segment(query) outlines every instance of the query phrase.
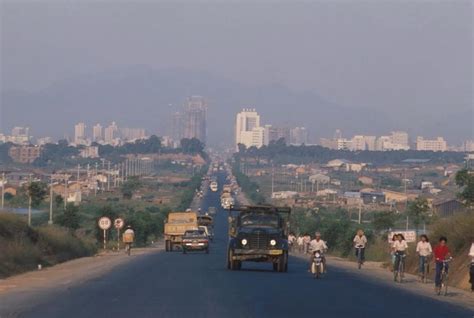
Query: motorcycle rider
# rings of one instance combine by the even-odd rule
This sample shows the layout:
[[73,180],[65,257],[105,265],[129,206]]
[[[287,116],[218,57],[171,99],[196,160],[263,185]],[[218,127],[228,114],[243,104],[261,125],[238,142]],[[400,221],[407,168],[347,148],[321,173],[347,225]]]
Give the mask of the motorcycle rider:
[[321,239],[321,235],[320,231],[315,233],[315,238],[311,241],[309,245],[310,259],[310,264],[309,262],[310,267],[309,269],[311,272],[311,266],[313,262],[314,253],[318,251],[322,254],[322,261],[324,269],[324,272],[326,272],[326,260],[324,254],[327,250],[328,248],[325,242]]

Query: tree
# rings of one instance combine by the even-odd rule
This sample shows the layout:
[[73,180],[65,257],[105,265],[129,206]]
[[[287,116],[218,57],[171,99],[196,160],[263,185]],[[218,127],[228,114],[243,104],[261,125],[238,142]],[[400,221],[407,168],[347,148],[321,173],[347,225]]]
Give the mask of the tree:
[[31,182],[28,186],[27,191],[28,189],[28,193],[31,198],[31,206],[34,207],[38,207],[42,202],[45,198],[47,194],[47,184],[43,182]]
[[389,229],[394,227],[397,217],[396,213],[390,212],[379,212],[374,214],[374,216],[372,224],[375,230],[377,231],[381,231]]
[[185,138],[181,140],[181,148],[183,152],[183,153],[190,154],[202,154],[204,151],[204,144],[198,139],[194,138],[190,139]]
[[56,222],[60,225],[72,230],[76,230],[80,227],[80,223],[79,208],[73,204],[68,204],[62,214],[58,215]]
[[409,204],[407,213],[411,218],[416,230],[417,235],[418,233],[419,226],[422,222],[426,222],[426,221],[429,215],[430,208],[428,204],[428,202],[426,198],[418,198],[414,201],[413,201]]
[[459,198],[463,201],[466,206],[470,207],[474,206],[474,174],[470,173],[466,168],[462,170],[458,171],[455,177],[455,181],[458,186],[462,188],[460,193],[458,194]]
[[140,182],[138,178],[139,177],[131,177],[125,182],[124,182],[121,188],[121,191],[124,199],[131,199],[133,196],[134,192],[140,188]]
[[64,201],[63,197],[59,194],[54,197],[54,201],[57,208],[59,208],[62,204],[63,206]]

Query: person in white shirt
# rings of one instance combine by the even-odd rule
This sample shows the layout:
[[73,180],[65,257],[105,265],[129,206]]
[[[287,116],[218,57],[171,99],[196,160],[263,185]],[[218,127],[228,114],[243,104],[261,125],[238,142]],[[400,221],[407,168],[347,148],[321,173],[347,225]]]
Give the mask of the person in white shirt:
[[315,237],[309,244],[309,251],[311,255],[310,258],[310,271],[313,260],[313,255],[317,250],[318,251],[323,255],[322,257],[322,261],[324,266],[324,270],[326,273],[326,267],[327,269],[326,262],[326,258],[325,260],[324,253],[326,252],[328,248],[325,242],[321,239],[321,235],[320,231],[315,233]]
[[300,236],[298,236],[297,241],[298,248],[300,253],[304,252],[303,251],[303,245],[304,243],[303,238],[300,234]]
[[367,242],[367,239],[365,235],[363,230],[359,229],[357,232],[357,233],[353,240],[354,245],[355,249],[355,254],[357,258],[359,256],[359,252],[360,250],[362,264],[365,260],[365,250]]
[[474,292],[474,239],[473,241],[470,248],[469,255],[472,259],[471,258],[470,271],[470,278],[471,288],[471,292]]
[[416,252],[419,256],[419,273],[422,279],[424,278],[426,273],[425,272],[425,264],[429,264],[429,259],[432,253],[432,247],[427,236],[423,234],[423,235],[420,236],[420,241],[417,243]]
[[395,257],[394,271],[395,271],[399,268],[400,262],[405,255],[408,248],[408,246],[402,234],[398,234],[397,236],[397,240],[393,242],[393,250]]

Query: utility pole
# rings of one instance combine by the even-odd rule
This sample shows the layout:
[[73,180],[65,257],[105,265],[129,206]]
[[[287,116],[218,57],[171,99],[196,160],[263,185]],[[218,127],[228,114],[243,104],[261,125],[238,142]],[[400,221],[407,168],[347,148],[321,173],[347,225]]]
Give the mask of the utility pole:
[[362,206],[361,201],[359,201],[359,205],[358,218],[358,224],[361,224],[361,218]]
[[271,191],[272,197],[273,199],[274,189],[274,171],[273,162],[272,164],[272,168],[271,183]]
[[108,168],[107,183],[107,190],[110,191],[110,184],[111,172],[110,168],[111,170],[111,163],[112,162],[108,161]]
[[5,186],[5,173],[2,173],[2,187],[1,196],[2,194],[1,201],[1,207],[3,210],[4,206],[4,198],[5,194],[4,190]]
[[53,174],[51,174],[50,181],[50,202],[49,219],[48,224],[51,225],[53,224]]
[[80,174],[80,166],[81,168],[80,164],[78,164],[77,171],[77,181],[79,184]]
[[98,168],[98,164],[96,161],[95,166],[95,176],[94,180],[95,178],[94,187],[94,193],[95,191],[94,195],[97,196],[97,184]]
[[29,179],[28,196],[28,203],[29,201],[28,210],[28,225],[31,226],[31,221],[32,217],[31,212],[32,214],[31,209],[32,202],[31,191],[31,174],[29,174]]
[[65,183],[65,189],[64,204],[64,208],[65,210],[67,206],[68,192],[68,178],[66,174],[64,175]]

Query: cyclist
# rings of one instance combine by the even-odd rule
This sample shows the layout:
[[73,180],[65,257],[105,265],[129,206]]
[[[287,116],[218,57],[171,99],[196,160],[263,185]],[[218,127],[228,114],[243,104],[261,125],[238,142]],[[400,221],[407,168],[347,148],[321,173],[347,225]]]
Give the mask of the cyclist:
[[[406,255],[406,251],[408,248],[408,246],[405,240],[403,235],[400,233],[398,235],[397,233],[397,238],[394,242],[392,248],[395,256],[394,271],[394,272],[398,271],[401,262],[403,257]],[[396,277],[394,274],[394,279],[396,282]],[[399,273],[400,275],[403,273]]]
[[432,248],[427,235],[421,235],[420,237],[420,241],[417,243],[416,252],[419,256],[419,270],[420,278],[423,279],[427,273],[423,272],[425,271],[425,264],[427,264],[432,253]]
[[362,264],[364,263],[365,259],[365,248],[367,244],[367,239],[362,229],[359,229],[356,235],[353,240],[355,249],[355,256],[359,258],[359,250],[360,252],[360,257]]
[[474,238],[469,252],[469,256],[473,259],[471,259],[470,270],[470,281],[469,281],[471,284],[471,292],[474,292]]
[[123,235],[123,242],[124,242],[126,246],[126,250],[129,255],[132,245],[134,241],[134,230],[130,227],[132,226],[128,225]]
[[[447,260],[450,256],[451,256],[450,251],[447,245],[447,238],[443,236],[439,238],[439,243],[433,250],[434,257],[436,266],[435,285],[436,290],[438,293],[441,289],[441,275],[443,267],[443,261]],[[448,271],[448,264],[445,264],[445,268],[446,274]]]
[[321,238],[321,234],[320,232],[316,232],[315,234],[315,238],[309,243],[310,259],[310,270],[311,272],[311,267],[313,260],[313,253],[317,251],[318,251],[323,254],[322,255],[322,260],[324,268],[325,273],[326,271],[326,260],[324,254],[327,250],[328,248],[326,244]]

